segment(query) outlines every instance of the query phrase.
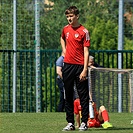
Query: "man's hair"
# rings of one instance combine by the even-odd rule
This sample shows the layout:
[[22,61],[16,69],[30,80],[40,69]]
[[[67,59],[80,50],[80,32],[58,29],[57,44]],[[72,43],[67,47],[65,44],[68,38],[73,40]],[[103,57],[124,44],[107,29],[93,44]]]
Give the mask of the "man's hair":
[[75,6],[70,6],[67,10],[66,8],[65,15],[70,14],[78,15],[79,13],[79,11],[77,7]]
[[91,58],[94,62],[94,57],[90,55],[89,58],[90,60]]

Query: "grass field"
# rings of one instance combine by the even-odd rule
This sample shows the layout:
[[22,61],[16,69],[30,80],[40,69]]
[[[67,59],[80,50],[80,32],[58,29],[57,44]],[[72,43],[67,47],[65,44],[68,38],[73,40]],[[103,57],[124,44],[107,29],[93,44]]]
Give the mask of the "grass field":
[[[0,113],[0,133],[59,133],[63,132],[62,129],[67,124],[65,118],[65,113]],[[111,113],[109,114],[110,118],[110,122],[115,126],[111,129],[95,128],[91,128],[86,131],[86,132],[91,133],[133,133],[133,124],[131,124],[131,120],[133,120],[133,114],[129,113]],[[68,131],[74,133],[75,133],[79,132],[77,128],[75,131]]]

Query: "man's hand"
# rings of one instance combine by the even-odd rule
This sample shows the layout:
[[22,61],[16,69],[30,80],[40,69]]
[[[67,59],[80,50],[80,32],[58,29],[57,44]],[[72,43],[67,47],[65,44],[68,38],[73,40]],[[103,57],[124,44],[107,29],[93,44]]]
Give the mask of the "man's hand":
[[80,81],[83,81],[87,79],[86,77],[87,73],[87,71],[85,70],[83,70],[80,75],[79,77]]

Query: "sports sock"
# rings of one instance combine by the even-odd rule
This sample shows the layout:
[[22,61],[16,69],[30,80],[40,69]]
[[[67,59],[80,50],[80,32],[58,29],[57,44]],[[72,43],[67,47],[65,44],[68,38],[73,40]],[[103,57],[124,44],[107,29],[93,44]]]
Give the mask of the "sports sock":
[[107,111],[105,109],[103,112],[102,110],[102,115],[104,122],[109,121],[109,116]]

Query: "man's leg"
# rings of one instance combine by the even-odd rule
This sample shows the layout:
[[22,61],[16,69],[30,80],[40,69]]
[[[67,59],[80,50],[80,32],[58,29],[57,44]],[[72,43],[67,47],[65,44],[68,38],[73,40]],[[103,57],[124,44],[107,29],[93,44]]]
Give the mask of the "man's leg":
[[76,90],[78,90],[80,101],[82,109],[82,122],[83,122],[87,123],[89,114],[89,94],[87,86],[88,86],[88,81],[86,80],[87,81],[80,82],[78,87],[80,87]]
[[76,79],[77,89],[80,100],[80,102],[82,110],[82,117],[81,122],[82,120],[81,127],[80,125],[79,130],[83,131],[86,130],[87,130],[88,126],[87,128],[87,124],[89,113],[89,97],[88,84],[88,80],[82,81],[79,80],[79,76],[83,69],[82,66],[79,66],[78,72],[77,76],[78,75]]
[[101,120],[101,122],[104,121],[104,123],[102,125],[103,128],[105,129],[113,127],[111,123],[109,121],[109,116],[107,111],[104,106],[100,106],[98,118],[100,122]]
[[73,68],[74,70],[73,65],[68,64],[64,64],[63,71],[63,79],[65,91],[65,102],[66,118],[67,122],[70,123],[74,124],[74,107],[73,102],[74,102],[73,98],[73,94],[74,90],[73,92],[74,83]]
[[58,107],[58,112],[63,112],[65,104],[64,95],[64,85],[62,79],[58,78],[57,79],[57,83],[60,93],[60,99]]
[[64,130],[63,131],[75,130],[74,121],[74,105],[73,94],[74,90],[73,92],[74,88],[73,90],[74,85],[74,81],[73,70],[73,65],[65,64],[64,62],[63,73],[63,79],[65,91],[65,107],[66,115],[66,119],[68,123],[66,127],[62,129]]

